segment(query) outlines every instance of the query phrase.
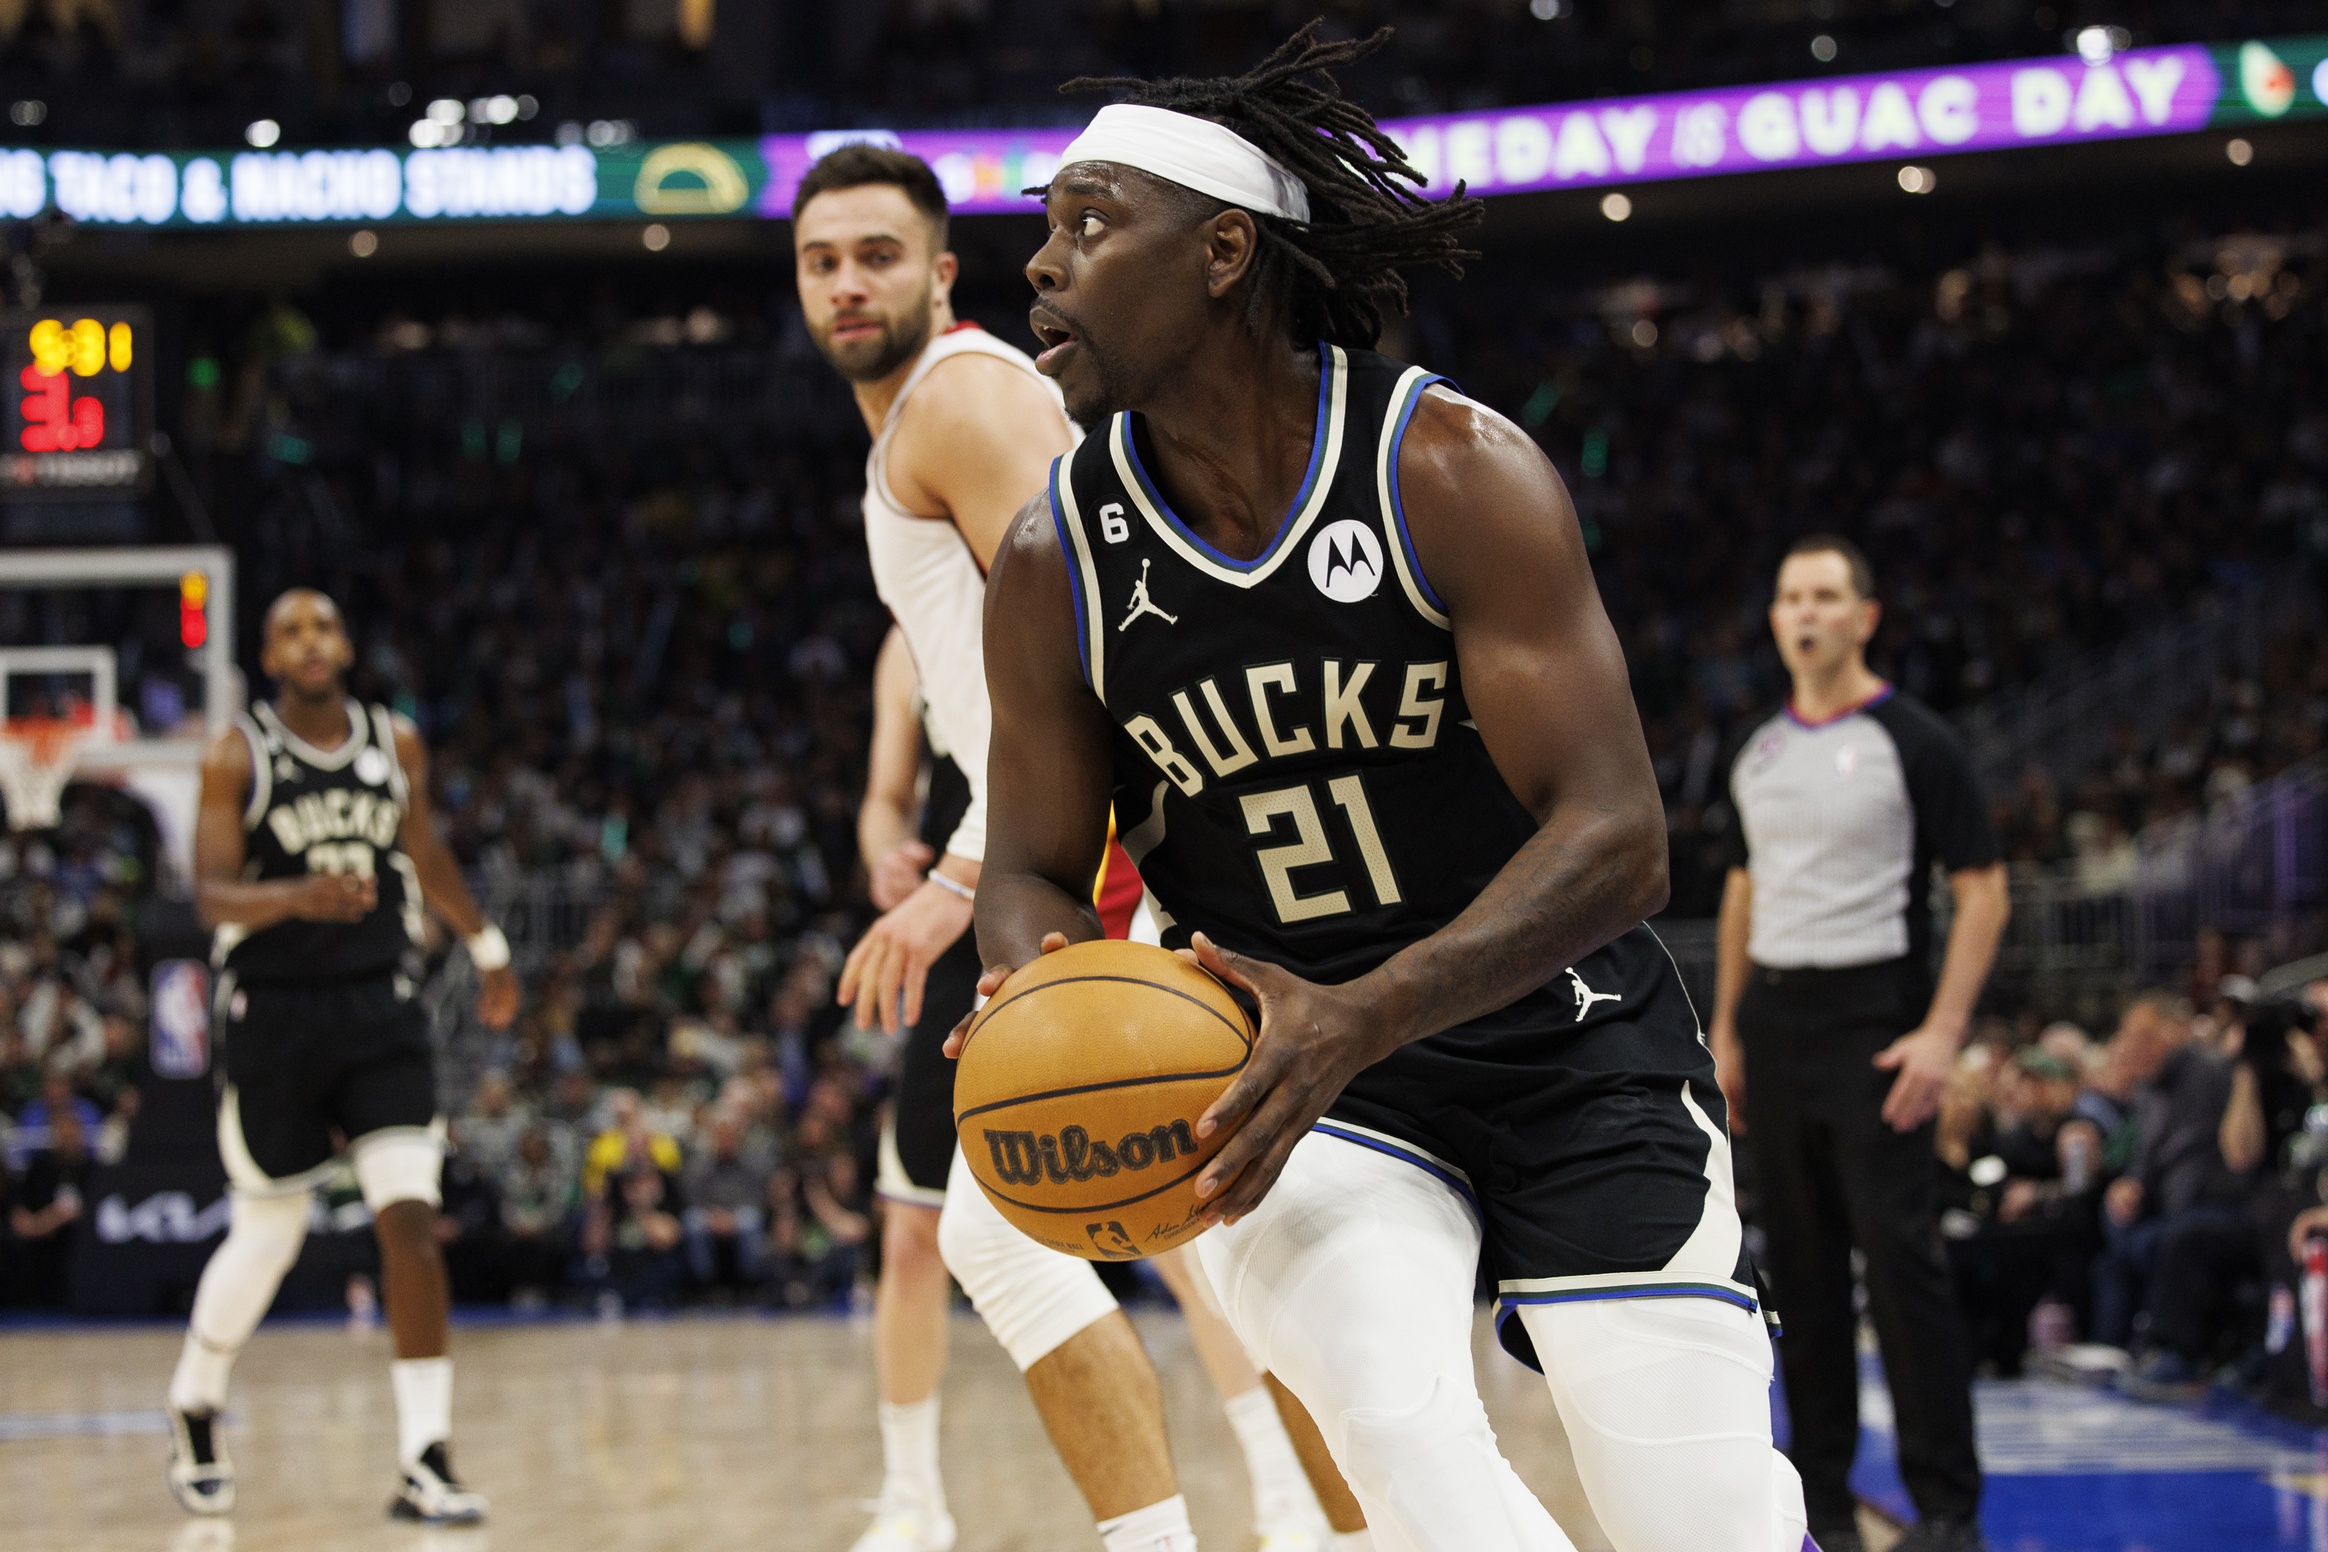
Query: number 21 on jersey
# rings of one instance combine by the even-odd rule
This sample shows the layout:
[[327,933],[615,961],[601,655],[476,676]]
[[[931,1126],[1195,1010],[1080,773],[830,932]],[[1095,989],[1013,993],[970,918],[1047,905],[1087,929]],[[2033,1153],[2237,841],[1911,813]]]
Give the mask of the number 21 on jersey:
[[[1279,921],[1287,925],[1350,912],[1353,908],[1348,891],[1338,888],[1307,895],[1296,892],[1292,870],[1335,861],[1336,856],[1310,782],[1242,796],[1240,800],[1248,831],[1254,837],[1273,838],[1281,832],[1281,822],[1290,819],[1295,837],[1290,843],[1260,847],[1256,854]],[[1360,775],[1353,773],[1329,779],[1324,786],[1332,804],[1339,809],[1364,868],[1377,906],[1387,907],[1401,902],[1400,888],[1382,844]]]

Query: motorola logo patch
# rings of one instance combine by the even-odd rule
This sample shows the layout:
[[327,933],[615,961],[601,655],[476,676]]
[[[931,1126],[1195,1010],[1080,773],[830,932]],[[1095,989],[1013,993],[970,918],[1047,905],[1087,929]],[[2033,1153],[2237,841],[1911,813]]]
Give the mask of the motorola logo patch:
[[1354,519],[1341,519],[1326,526],[1312,539],[1307,558],[1310,577],[1319,591],[1334,602],[1353,603],[1374,595],[1383,579],[1384,557],[1380,540],[1367,524]]

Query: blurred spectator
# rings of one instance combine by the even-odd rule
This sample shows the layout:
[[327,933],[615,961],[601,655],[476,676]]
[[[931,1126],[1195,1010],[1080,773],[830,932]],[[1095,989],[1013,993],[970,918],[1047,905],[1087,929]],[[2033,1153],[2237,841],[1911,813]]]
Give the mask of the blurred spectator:
[[487,1071],[479,1080],[475,1096],[459,1124],[461,1148],[481,1178],[492,1179],[502,1175],[516,1157],[519,1141],[532,1125],[531,1115],[516,1103],[508,1073],[497,1069]]
[[2002,1377],[2019,1375],[2030,1338],[2030,1315],[2047,1298],[2072,1309],[2085,1305],[2096,1238],[2093,1194],[2098,1181],[2091,1128],[2072,1119],[2080,1068],[2051,1051],[2033,1045],[1998,1063],[1961,1062],[1943,1105],[1937,1137],[1946,1205],[1941,1224],[1977,1358]]
[[94,1102],[74,1092],[70,1068],[60,1063],[48,1066],[37,1098],[19,1112],[8,1146],[9,1167],[22,1173],[34,1154],[50,1145],[50,1133],[57,1117],[69,1113],[78,1121],[78,1134],[84,1141],[95,1138],[105,1121]]
[[504,1278],[504,1257],[501,1251],[500,1213],[494,1178],[467,1150],[461,1124],[452,1127],[452,1146],[443,1165],[435,1235],[446,1265],[452,1297],[457,1304],[507,1300],[510,1290]]
[[2328,1098],[2328,1068],[2310,1027],[2310,1010],[2290,999],[2241,1004],[2223,1042],[2225,1058],[2233,1063],[2232,1086],[2220,1124],[2219,1145],[2224,1164],[2236,1173],[2276,1172],[2289,1164],[2288,1144],[2303,1131],[2310,1107]]
[[8,1302],[40,1308],[61,1308],[65,1301],[71,1230],[84,1211],[84,1187],[93,1165],[79,1109],[69,1104],[57,1107],[45,1123],[42,1145],[30,1155],[7,1209],[6,1264],[11,1290]]
[[507,1285],[516,1299],[528,1304],[546,1301],[549,1292],[561,1287],[569,1254],[567,1235],[578,1186],[571,1166],[560,1161],[544,1128],[536,1125],[520,1137],[515,1156],[504,1166],[497,1181]]
[[767,1259],[767,1196],[770,1162],[745,1155],[743,1126],[735,1116],[722,1113],[709,1120],[707,1144],[688,1163],[684,1177],[686,1246],[690,1271],[697,1287],[728,1297],[758,1285],[763,1278]]
[[584,1290],[597,1294],[601,1311],[669,1307],[677,1298],[684,1273],[680,1201],[673,1181],[651,1162],[634,1161],[607,1176],[600,1191],[587,1202],[581,1236]]
[[608,1124],[591,1142],[582,1162],[581,1189],[585,1200],[598,1199],[609,1176],[636,1167],[646,1167],[662,1174],[675,1176],[683,1165],[680,1144],[667,1132],[655,1129],[636,1090],[617,1087],[607,1095]]
[[2117,1038],[2125,1042],[2127,1067],[2137,1081],[2133,1150],[2125,1173],[2107,1187],[2104,1198],[2104,1250],[2094,1269],[2095,1339],[2112,1347],[2132,1347],[2141,1332],[2144,1346],[2133,1378],[2144,1390],[2167,1395],[2197,1384],[2218,1332],[2216,1323],[2231,1275],[2252,1255],[2252,1236],[2245,1213],[2246,1181],[2225,1160],[2219,1141],[2234,1082],[2229,1062],[2194,1040],[2190,1006],[2172,993],[2152,992],[2135,999],[2122,1018]]
[[856,1159],[824,1115],[812,1111],[803,1117],[796,1133],[796,1162],[773,1171],[768,1184],[772,1269],[780,1302],[795,1307],[831,1302],[847,1297],[855,1287],[873,1224]]

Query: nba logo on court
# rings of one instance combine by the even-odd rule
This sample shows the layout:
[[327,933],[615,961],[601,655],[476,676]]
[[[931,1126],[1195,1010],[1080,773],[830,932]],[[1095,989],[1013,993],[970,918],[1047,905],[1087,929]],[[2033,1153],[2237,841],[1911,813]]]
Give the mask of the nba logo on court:
[[151,1009],[150,1058],[155,1075],[168,1079],[200,1078],[209,1068],[209,1011],[210,989],[208,967],[196,960],[179,959],[162,962],[153,971],[151,981]]
[[1308,571],[1316,588],[1334,602],[1351,603],[1369,598],[1379,587],[1382,577],[1383,556],[1380,542],[1367,524],[1354,519],[1341,519],[1324,527],[1312,542],[1308,556]]

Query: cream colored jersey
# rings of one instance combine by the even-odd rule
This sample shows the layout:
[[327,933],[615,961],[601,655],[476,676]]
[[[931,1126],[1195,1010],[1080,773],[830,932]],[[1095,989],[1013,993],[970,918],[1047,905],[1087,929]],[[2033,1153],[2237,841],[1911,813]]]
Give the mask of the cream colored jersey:
[[952,521],[913,514],[894,498],[886,476],[887,451],[909,401],[940,362],[974,352],[1007,361],[1040,381],[1056,403],[1058,388],[1038,373],[1030,357],[970,323],[933,337],[920,354],[893,404],[868,456],[863,509],[871,567],[879,595],[896,620],[914,660],[934,748],[943,748],[961,768],[971,787],[970,807],[943,849],[951,854],[982,862],[985,842],[986,771],[991,722],[982,651],[984,573]]

